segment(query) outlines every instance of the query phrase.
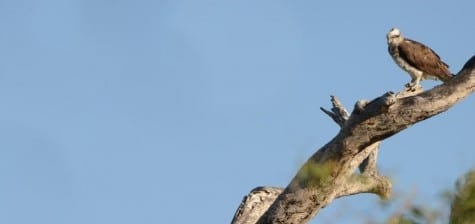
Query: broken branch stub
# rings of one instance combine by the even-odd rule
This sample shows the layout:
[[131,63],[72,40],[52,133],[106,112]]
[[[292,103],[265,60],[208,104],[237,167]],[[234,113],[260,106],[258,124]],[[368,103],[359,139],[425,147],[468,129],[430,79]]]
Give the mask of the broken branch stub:
[[[344,108],[335,97],[331,97],[334,109],[330,111],[320,108],[341,127],[339,133],[330,141],[309,158],[284,190],[276,198],[269,207],[256,223],[307,223],[324,207],[338,197],[359,193],[375,193],[384,198],[390,194],[391,185],[388,179],[378,175],[376,168],[376,154],[371,160],[371,155],[379,149],[379,142],[395,134],[416,123],[441,113],[445,111],[475,91],[475,56],[473,56],[456,76],[443,84],[424,92],[403,93],[395,94],[389,92],[369,102],[359,100],[350,116],[345,118]],[[360,174],[355,174],[355,170],[360,167]]]

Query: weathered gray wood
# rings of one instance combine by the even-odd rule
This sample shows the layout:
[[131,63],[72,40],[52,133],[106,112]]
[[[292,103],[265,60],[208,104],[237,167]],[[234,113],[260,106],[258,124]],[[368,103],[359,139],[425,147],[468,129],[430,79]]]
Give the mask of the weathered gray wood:
[[267,187],[256,187],[247,195],[243,199],[239,207],[236,211],[231,223],[236,224],[252,224],[256,222],[260,217],[270,206],[274,202],[277,197],[283,190],[283,188]]
[[[371,190],[384,187],[386,193],[383,197],[389,197],[389,193],[391,192],[391,186],[389,180],[385,179],[376,175],[376,156],[372,156],[377,150],[379,146],[379,142],[369,146],[365,150],[372,151],[367,159],[366,158],[360,167],[362,175],[355,174],[351,177],[353,181],[348,183],[336,197],[340,197],[360,193],[372,193]],[[262,214],[267,210],[284,188],[270,187],[257,187],[247,194],[243,199],[232,220],[232,224],[255,224]],[[350,115],[337,97],[331,96],[332,107],[330,111],[320,107],[320,109],[337,123],[342,128]]]
[[[377,152],[380,142],[414,124],[443,112],[472,93],[475,89],[475,55],[465,65],[456,77],[428,91],[404,92],[397,94],[389,92],[369,102],[365,101],[357,101],[352,113],[347,119],[343,119],[337,114],[346,114],[336,107],[340,101],[332,102],[335,110],[330,111],[321,109],[341,126],[341,130],[332,140],[317,151],[301,168],[289,184],[260,218],[257,223],[292,223],[297,224],[306,223],[314,217],[321,209],[338,197],[365,192],[378,194],[382,198],[389,197],[391,190],[391,185],[388,179],[378,175],[376,168],[376,155],[371,153]],[[361,174],[355,174],[355,170],[359,167]],[[240,223],[256,223],[252,222],[238,222]]]
[[350,115],[347,111],[346,109],[340,101],[336,96],[331,96],[332,107],[331,111],[329,111],[322,107],[320,107],[321,110],[329,116],[341,127],[343,127],[344,126],[346,121],[349,117]]

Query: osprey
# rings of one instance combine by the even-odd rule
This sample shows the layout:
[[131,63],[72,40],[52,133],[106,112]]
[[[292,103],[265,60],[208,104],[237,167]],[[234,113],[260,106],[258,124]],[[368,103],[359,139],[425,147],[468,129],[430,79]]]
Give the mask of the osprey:
[[441,60],[439,56],[431,49],[423,44],[407,38],[404,38],[400,30],[396,28],[392,28],[387,34],[388,51],[391,56],[398,66],[410,74],[412,81],[405,85],[411,89],[414,89],[418,87],[421,80],[430,79],[440,80],[444,82],[448,81],[453,76],[449,70],[449,66]]

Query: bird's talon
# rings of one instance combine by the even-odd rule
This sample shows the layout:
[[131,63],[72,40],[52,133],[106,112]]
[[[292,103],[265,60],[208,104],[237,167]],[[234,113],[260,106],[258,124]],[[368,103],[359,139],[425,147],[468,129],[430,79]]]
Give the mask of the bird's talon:
[[406,84],[405,87],[412,92],[422,88],[419,82],[428,79],[437,79],[445,82],[452,78],[448,65],[442,61],[438,55],[433,50],[421,43],[405,38],[402,34],[400,30],[396,28],[392,28],[387,34],[388,51],[391,56],[398,66],[411,75],[411,82]]

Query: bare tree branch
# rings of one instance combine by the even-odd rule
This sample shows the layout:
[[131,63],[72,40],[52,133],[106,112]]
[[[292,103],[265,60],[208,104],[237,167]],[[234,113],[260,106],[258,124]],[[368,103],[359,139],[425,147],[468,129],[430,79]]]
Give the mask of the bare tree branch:
[[235,224],[246,224],[255,223],[260,217],[270,206],[274,202],[277,197],[283,190],[283,188],[267,187],[256,187],[246,196],[243,199],[233,218],[232,223]]
[[[307,223],[324,207],[338,197],[364,192],[377,194],[383,198],[389,197],[391,190],[391,184],[387,178],[378,175],[376,164],[376,155],[381,141],[395,134],[416,123],[429,118],[445,111],[472,93],[475,89],[475,55],[465,65],[458,75],[445,83],[428,91],[418,90],[414,92],[403,91],[397,94],[389,92],[371,101],[357,101],[350,117],[337,98],[332,97],[332,103],[333,107],[331,111],[320,108],[341,127],[340,131],[332,140],[317,151],[301,168],[286,188],[275,198],[280,189],[273,191],[265,202],[274,202],[259,219],[256,223]],[[360,174],[355,173],[356,168],[360,168]],[[236,222],[232,223],[255,223],[254,221],[246,222]]]
[[322,107],[320,107],[321,110],[329,116],[341,127],[343,127],[346,121],[349,117],[349,114],[343,105],[339,100],[339,99],[334,96],[331,96],[332,108],[330,112]]

